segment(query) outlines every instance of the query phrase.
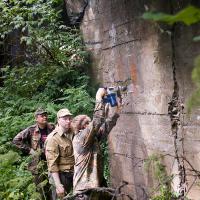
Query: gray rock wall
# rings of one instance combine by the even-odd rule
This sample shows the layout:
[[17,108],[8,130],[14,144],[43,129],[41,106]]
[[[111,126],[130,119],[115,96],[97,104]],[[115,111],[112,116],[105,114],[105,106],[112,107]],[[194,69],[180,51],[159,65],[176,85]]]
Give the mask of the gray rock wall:
[[[194,57],[198,54],[200,49],[196,44],[192,43],[192,37],[196,34],[198,30],[196,26],[186,27],[178,25],[170,34],[171,27],[162,26],[152,22],[144,21],[141,17],[146,8],[154,8],[157,10],[169,12],[174,8],[178,8],[185,3],[181,1],[175,5],[170,5],[169,1],[164,1],[124,0],[93,0],[88,1],[81,27],[85,43],[91,54],[92,66],[92,73],[93,81],[105,86],[122,85],[128,85],[128,92],[123,99],[124,104],[119,121],[109,136],[109,143],[111,162],[111,179],[113,186],[119,186],[122,180],[129,182],[129,185],[123,190],[136,199],[140,200],[147,199],[149,188],[156,186],[156,182],[152,174],[151,170],[144,170],[144,160],[154,153],[161,154],[170,154],[170,156],[165,156],[163,162],[167,167],[168,174],[176,174],[173,184],[174,189],[177,191],[181,184],[181,177],[179,167],[183,165],[187,168],[188,166],[182,158],[179,162],[173,157],[177,155],[186,157],[197,170],[200,170],[199,111],[198,109],[189,119],[185,114],[183,106],[191,93],[194,89],[191,79],[192,64]],[[193,199],[198,200],[200,195],[200,189],[194,185],[187,196]],[[187,176],[188,189],[191,184],[194,177]],[[173,110],[175,107],[181,113],[176,115]]]

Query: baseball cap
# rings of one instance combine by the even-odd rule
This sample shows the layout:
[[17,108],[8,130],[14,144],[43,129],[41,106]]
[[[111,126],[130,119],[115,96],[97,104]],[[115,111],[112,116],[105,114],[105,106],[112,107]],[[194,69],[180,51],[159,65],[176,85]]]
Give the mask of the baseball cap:
[[43,114],[47,114],[47,111],[41,108],[38,108],[35,112],[34,114],[35,116]]
[[71,117],[72,115],[68,109],[66,108],[63,109],[59,110],[57,113],[57,118],[58,118],[70,115]]

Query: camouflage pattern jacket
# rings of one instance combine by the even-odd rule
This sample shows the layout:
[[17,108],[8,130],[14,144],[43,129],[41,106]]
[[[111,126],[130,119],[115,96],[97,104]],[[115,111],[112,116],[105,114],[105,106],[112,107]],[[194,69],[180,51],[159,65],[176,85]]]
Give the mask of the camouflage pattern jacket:
[[[31,149],[36,150],[43,148],[44,142],[42,139],[41,135],[40,130],[37,124],[36,124],[27,128],[16,135],[13,140],[13,144],[23,152],[27,154],[29,154],[29,153]],[[55,128],[53,124],[49,123],[47,125],[47,135],[53,131],[54,129]]]
[[[74,136],[73,143],[75,161],[74,172],[73,184],[74,188],[73,189],[73,193],[76,194],[82,193],[86,189],[93,188],[101,186],[103,177],[103,164],[101,151],[98,139],[100,134],[108,134],[115,125],[119,116],[116,112],[112,117],[104,119],[104,113],[103,111],[104,107],[102,106],[100,110],[96,110],[93,117],[92,121],[86,129],[80,131]],[[104,130],[99,131],[101,126]]]

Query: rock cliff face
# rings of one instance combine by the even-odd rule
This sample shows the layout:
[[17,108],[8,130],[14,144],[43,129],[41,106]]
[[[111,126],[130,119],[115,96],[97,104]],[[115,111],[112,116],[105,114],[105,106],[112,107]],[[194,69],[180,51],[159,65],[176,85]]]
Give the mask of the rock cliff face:
[[[185,180],[185,170],[189,167],[186,161],[182,158],[176,159],[177,156],[183,156],[193,165],[195,169],[200,170],[200,111],[196,110],[192,116],[188,117],[185,113],[184,106],[189,96],[194,89],[191,79],[191,75],[193,60],[200,50],[199,45],[192,42],[192,37],[197,34],[198,29],[197,26],[186,27],[182,25],[177,25],[174,27],[165,27],[152,22],[144,21],[141,17],[146,8],[154,8],[157,10],[168,12],[174,12],[187,4],[183,1],[178,1],[173,5],[168,1],[122,0],[102,0],[80,1],[74,1],[73,12],[78,13],[80,9],[84,14],[81,26],[85,43],[88,49],[91,53],[92,69],[92,77],[98,82],[106,86],[121,85],[128,85],[128,93],[123,97],[124,104],[120,118],[116,126],[112,131],[109,137],[109,142],[111,161],[111,181],[114,186],[118,186],[123,179],[130,183],[125,189],[133,198],[140,200],[147,199],[148,189],[156,185],[155,181],[150,170],[144,170],[144,160],[154,153],[165,155],[163,162],[167,167],[168,174],[176,174],[174,179],[173,186],[176,191],[190,187],[195,178],[187,176],[187,185],[184,184]],[[188,197],[198,200],[200,196],[200,188],[194,185],[188,194]],[[75,4],[80,5],[85,9],[76,8]],[[66,6],[70,6],[70,1],[66,0]]]

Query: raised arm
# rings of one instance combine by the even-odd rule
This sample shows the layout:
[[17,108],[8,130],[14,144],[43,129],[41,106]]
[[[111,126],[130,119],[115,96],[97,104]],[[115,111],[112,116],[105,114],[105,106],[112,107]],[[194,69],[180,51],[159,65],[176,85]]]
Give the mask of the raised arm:
[[88,126],[88,127],[83,130],[81,135],[83,135],[80,137],[84,137],[84,139],[83,146],[87,146],[93,143],[94,137],[97,133],[99,130],[99,129],[104,122],[105,120],[105,104],[103,102],[103,97],[105,96],[106,92],[107,91],[103,88],[99,88],[96,94],[96,102],[93,117],[93,119]]
[[88,127],[85,130],[84,129],[82,134],[83,134],[85,138],[84,142],[84,146],[86,146],[92,144],[94,139],[94,136],[97,136],[99,140],[100,139],[105,137],[109,134],[112,129],[116,124],[118,118],[119,118],[120,105],[118,102],[118,106],[114,107],[109,107],[111,106],[107,105],[108,112],[106,115],[105,107],[105,103],[103,103],[103,97],[105,96],[106,92],[107,91],[103,88],[101,88],[97,91],[96,98],[96,103],[92,121]]
[[112,112],[113,113],[109,113],[108,117],[105,120],[105,121],[100,128],[97,134],[98,140],[102,140],[102,139],[106,138],[111,131],[114,126],[115,126],[117,121],[119,117],[119,113],[118,115],[119,110],[117,106]]

